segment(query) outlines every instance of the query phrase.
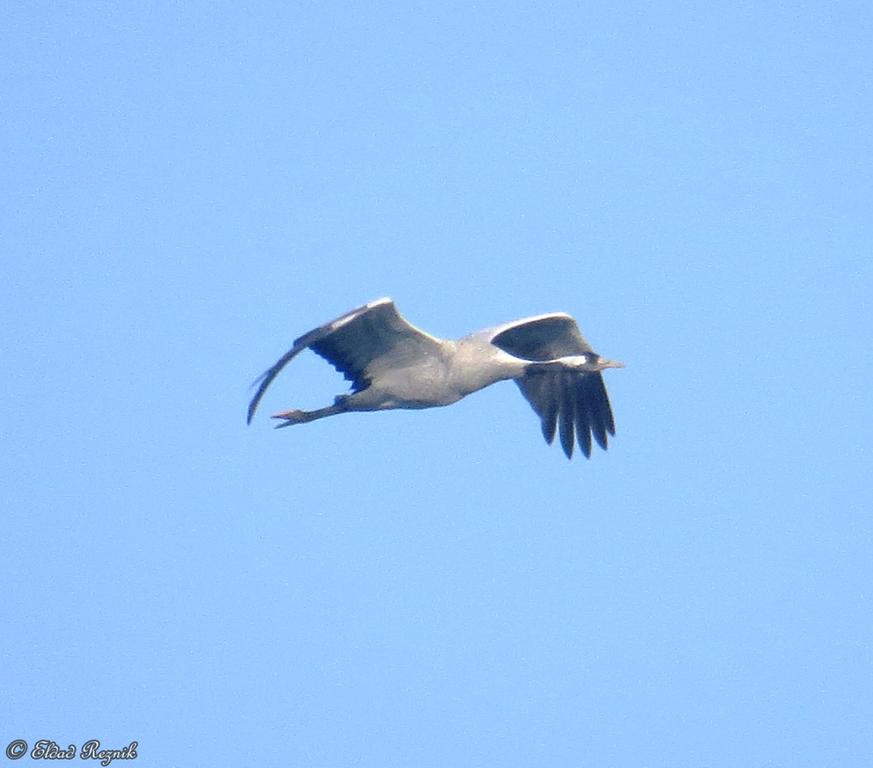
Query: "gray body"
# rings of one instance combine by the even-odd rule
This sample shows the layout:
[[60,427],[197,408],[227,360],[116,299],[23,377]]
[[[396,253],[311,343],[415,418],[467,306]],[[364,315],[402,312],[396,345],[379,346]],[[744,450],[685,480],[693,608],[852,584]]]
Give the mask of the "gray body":
[[472,393],[499,381],[514,378],[522,374],[527,363],[503,352],[478,335],[472,335],[456,341],[442,341],[438,350],[407,365],[373,365],[370,370],[374,375],[368,388],[350,398],[350,405],[372,403],[366,410],[389,408],[423,408],[449,405]]
[[585,456],[591,456],[591,435],[603,448],[607,448],[607,433],[615,435],[613,418],[600,370],[622,365],[599,357],[583,339],[572,317],[563,313],[541,315],[482,330],[455,341],[440,340],[417,329],[400,316],[391,300],[384,298],[366,304],[298,338],[290,350],[259,379],[259,387],[248,408],[249,423],[266,389],[286,364],[304,349],[311,349],[330,362],[352,382],[352,394],[337,396],[333,405],[313,411],[290,410],[276,415],[284,427],[344,412],[426,408],[449,405],[474,392],[499,381],[513,379],[541,419],[543,433],[550,444],[559,425],[562,446],[568,458],[573,455],[574,435]]

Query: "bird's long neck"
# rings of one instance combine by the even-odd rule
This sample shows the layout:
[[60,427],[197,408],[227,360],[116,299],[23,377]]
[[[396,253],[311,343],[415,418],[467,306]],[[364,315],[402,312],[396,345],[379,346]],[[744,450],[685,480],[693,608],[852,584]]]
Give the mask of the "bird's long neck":
[[562,371],[577,371],[584,370],[588,360],[582,356],[568,356],[545,361],[527,362],[523,373],[528,374],[551,373]]
[[[464,339],[454,343],[454,352],[449,361],[449,375],[456,390],[466,395],[486,387],[499,381],[518,378],[524,375],[527,362],[506,353],[494,347],[483,348],[482,344],[469,344]],[[489,350],[483,355],[484,348]]]

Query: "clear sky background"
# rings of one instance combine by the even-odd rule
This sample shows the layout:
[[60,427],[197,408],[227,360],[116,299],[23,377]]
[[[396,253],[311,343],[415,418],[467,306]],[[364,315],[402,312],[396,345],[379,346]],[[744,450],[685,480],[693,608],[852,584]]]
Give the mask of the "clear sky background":
[[[337,768],[540,766],[608,768],[852,767],[873,765],[873,482],[871,478],[873,226],[873,11],[867,2],[389,3],[32,3],[7,3],[0,15],[0,226],[2,235],[0,500],[2,504],[0,738],[80,744],[93,737],[116,749],[138,740],[137,768],[262,765]],[[606,374],[618,428],[610,450],[570,461],[542,440],[537,419],[512,383],[499,384],[444,410],[349,415],[275,432],[267,415],[280,408],[325,406],[346,384],[325,362],[307,352],[276,381],[252,427],[244,426],[250,383],[304,331],[384,294],[416,325],[446,338],[522,316],[560,310],[572,313],[597,351],[628,366]]]

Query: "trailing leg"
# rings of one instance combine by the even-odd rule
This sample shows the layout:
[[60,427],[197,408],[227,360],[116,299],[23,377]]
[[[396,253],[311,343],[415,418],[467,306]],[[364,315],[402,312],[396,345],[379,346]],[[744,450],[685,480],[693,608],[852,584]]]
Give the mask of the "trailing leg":
[[346,406],[346,396],[337,396],[333,405],[312,411],[294,410],[274,414],[271,418],[278,419],[282,419],[283,423],[276,425],[276,429],[298,424],[304,423],[345,412],[349,409]]

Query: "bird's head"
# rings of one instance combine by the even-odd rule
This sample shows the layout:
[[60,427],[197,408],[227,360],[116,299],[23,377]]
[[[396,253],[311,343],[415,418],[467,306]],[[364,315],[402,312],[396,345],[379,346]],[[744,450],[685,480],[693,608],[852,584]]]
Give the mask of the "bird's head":
[[597,372],[609,368],[621,368],[625,367],[623,363],[603,358],[595,353],[584,353],[579,355],[567,356],[563,360],[568,366],[574,369],[586,372]]

